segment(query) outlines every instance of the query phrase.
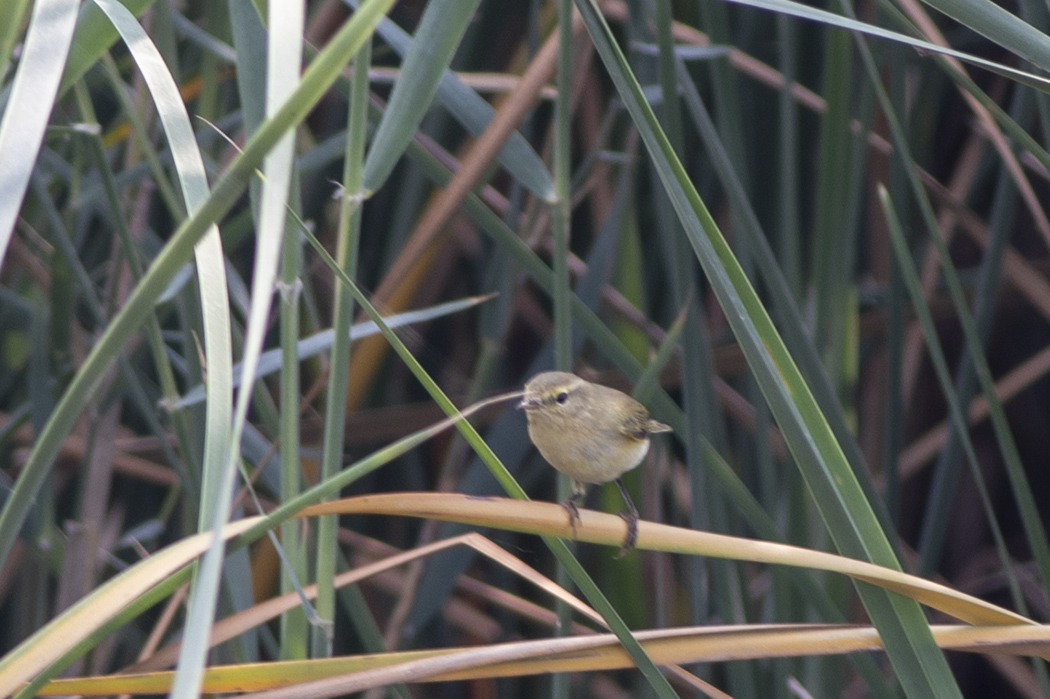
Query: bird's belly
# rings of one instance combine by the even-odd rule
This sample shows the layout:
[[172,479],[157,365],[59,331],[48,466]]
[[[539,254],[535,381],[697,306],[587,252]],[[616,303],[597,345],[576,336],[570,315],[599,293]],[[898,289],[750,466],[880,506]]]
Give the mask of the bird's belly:
[[640,464],[649,449],[649,440],[631,440],[627,442],[621,439],[615,439],[605,442],[598,442],[585,449],[577,448],[567,449],[563,454],[543,454],[551,464],[574,480],[584,483],[604,483],[615,479]]

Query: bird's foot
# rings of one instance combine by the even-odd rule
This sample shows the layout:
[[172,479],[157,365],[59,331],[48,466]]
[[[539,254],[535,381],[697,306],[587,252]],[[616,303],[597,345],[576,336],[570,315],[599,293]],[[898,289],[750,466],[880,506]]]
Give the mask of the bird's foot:
[[621,512],[620,515],[627,523],[627,532],[620,551],[615,557],[617,559],[623,558],[635,545],[638,537],[638,523],[639,517],[638,512],[620,478],[615,481],[628,508],[627,512]]
[[577,523],[581,521],[577,504],[575,498],[570,498],[563,503],[563,506],[568,514],[570,526],[572,530],[572,535],[575,540],[577,534]]
[[637,541],[638,531],[638,512],[632,511],[630,512],[621,512],[620,515],[625,521],[627,525],[627,532],[620,550],[614,559],[622,559],[628,552],[634,548]]

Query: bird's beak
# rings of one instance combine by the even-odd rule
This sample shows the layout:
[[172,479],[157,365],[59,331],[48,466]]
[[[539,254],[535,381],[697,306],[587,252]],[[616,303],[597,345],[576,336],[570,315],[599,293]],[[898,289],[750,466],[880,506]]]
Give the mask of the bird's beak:
[[523,398],[520,403],[517,404],[517,408],[521,409],[528,410],[537,406],[538,402],[536,400],[528,398]]

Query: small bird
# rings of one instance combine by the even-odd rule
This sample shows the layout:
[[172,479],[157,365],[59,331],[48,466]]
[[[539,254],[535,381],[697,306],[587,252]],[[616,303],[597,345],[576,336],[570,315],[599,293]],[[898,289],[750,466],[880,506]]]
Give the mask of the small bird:
[[551,371],[538,374],[526,382],[520,407],[526,411],[529,436],[541,454],[552,466],[572,479],[573,494],[565,504],[573,531],[579,519],[577,503],[585,496],[587,484],[601,484],[614,479],[629,510],[622,515],[629,527],[618,558],[634,547],[637,537],[638,513],[620,478],[622,474],[638,466],[650,449],[650,434],[671,431],[671,427],[650,418],[646,407],[623,392],[587,381],[571,373]]

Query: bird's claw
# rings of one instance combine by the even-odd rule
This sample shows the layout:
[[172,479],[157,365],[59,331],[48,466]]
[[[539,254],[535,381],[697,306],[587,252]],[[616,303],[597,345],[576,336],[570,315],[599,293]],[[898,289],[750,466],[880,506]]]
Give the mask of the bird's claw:
[[566,510],[568,514],[570,526],[572,530],[572,535],[575,540],[577,534],[577,522],[581,521],[578,508],[575,499],[571,498],[563,502],[563,506]]
[[621,512],[620,515],[625,521],[627,525],[627,531],[622,545],[620,551],[616,554],[615,559],[622,559],[628,552],[634,548],[637,541],[638,531],[638,516],[636,512]]

